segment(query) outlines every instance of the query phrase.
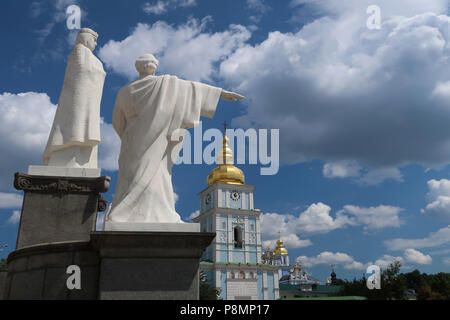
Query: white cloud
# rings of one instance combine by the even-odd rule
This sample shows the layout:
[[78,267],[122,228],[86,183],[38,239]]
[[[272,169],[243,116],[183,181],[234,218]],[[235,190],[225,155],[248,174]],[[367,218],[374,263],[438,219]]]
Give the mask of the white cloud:
[[[0,170],[0,188],[12,189],[13,173],[18,171],[27,172],[29,165],[38,165],[42,164],[42,154],[45,148],[53,120],[56,109],[56,105],[51,102],[49,96],[45,93],[28,92],[19,94],[7,93],[0,94],[0,121],[2,125],[0,129],[0,162],[3,166]],[[101,126],[101,137],[102,141],[99,146],[99,166],[104,169],[111,170],[117,170],[117,160],[120,149],[120,141],[113,129],[111,125],[102,121]]]
[[374,264],[378,266],[382,269],[386,269],[388,268],[390,264],[392,264],[396,261],[398,261],[402,263],[402,267],[404,261],[403,257],[399,256],[395,257],[395,256],[385,254],[380,258],[376,260]]
[[399,214],[403,209],[398,207],[383,205],[375,207],[360,207],[352,205],[345,205],[342,210],[337,212],[334,218],[330,213],[332,208],[325,204],[318,202],[311,205],[297,216],[289,214],[269,213],[263,213],[261,216],[261,236],[264,241],[272,243],[277,239],[280,231],[283,239],[291,239],[292,243],[301,246],[311,245],[311,241],[307,239],[301,241],[298,235],[324,234],[332,231],[349,226],[363,226],[365,231],[373,231],[388,227],[397,227],[401,225]]
[[339,178],[354,177],[358,177],[360,174],[361,166],[355,161],[351,161],[345,160],[343,161],[326,163],[323,167],[323,173],[324,177],[329,178]]
[[305,267],[312,267],[316,265],[323,265],[321,264],[330,265],[338,265],[342,266],[346,269],[350,270],[351,269],[362,270],[367,267],[362,263],[357,261],[351,256],[345,253],[337,252],[336,253],[325,251],[313,257],[301,256],[297,257]]
[[415,264],[431,264],[432,260],[432,258],[430,255],[426,255],[419,251],[411,248],[409,248],[405,250],[404,255],[406,261]]
[[158,15],[163,14],[170,10],[173,10],[179,7],[189,7],[196,6],[197,4],[196,0],[158,0],[158,1],[150,3],[150,2],[145,3],[143,7],[144,12],[148,14],[153,14]]
[[20,222],[21,213],[22,212],[18,210],[14,210],[12,215],[11,215],[7,221],[8,224],[16,224]]
[[205,32],[207,23],[211,18],[208,17],[200,21],[192,18],[185,24],[175,27],[171,26],[165,22],[159,21],[151,25],[139,23],[129,36],[121,41],[109,40],[99,51],[99,55],[109,69],[115,72],[126,76],[131,79],[138,77],[134,66],[136,58],[145,53],[153,53],[160,62],[157,73],[169,73],[191,80],[209,80],[216,72],[214,65],[242,45],[250,37],[250,33],[245,27],[238,25],[231,25],[227,31],[211,33]]
[[450,180],[444,179],[438,180],[432,179],[427,182],[429,190],[426,196],[428,203],[425,208],[421,209],[421,213],[430,216],[446,221],[450,221]]
[[399,182],[404,182],[403,177],[399,169],[390,167],[383,168],[376,168],[370,169],[366,172],[358,179],[356,181],[361,184],[366,185],[377,185],[388,179],[395,180]]
[[376,168],[361,177],[361,183],[376,184],[387,177],[402,182],[402,177],[397,168],[407,163],[417,163],[429,166],[445,165],[450,157],[450,119],[449,99],[443,101],[434,99],[432,94],[437,84],[448,82],[447,62],[450,51],[448,36],[450,18],[439,13],[445,13],[447,1],[433,1],[427,2],[399,0],[395,1],[382,1],[378,3],[382,8],[382,27],[380,31],[369,30],[366,26],[368,1],[320,1],[307,3],[320,6],[323,16],[304,26],[296,33],[271,32],[263,42],[241,47],[221,63],[220,74],[236,90],[247,96],[248,112],[232,122],[235,127],[249,127],[279,128],[283,133],[280,137],[280,150],[284,150],[280,157],[286,163],[296,163],[319,158],[329,163],[353,159],[363,167]]
[[346,205],[339,213],[347,216],[352,219],[353,223],[359,225],[363,225],[365,230],[374,230],[389,227],[398,227],[402,224],[399,214],[403,209],[399,207],[384,205],[380,205],[376,207],[362,207],[351,205]]
[[405,249],[410,248],[416,248],[414,249],[422,248],[437,247],[444,244],[450,243],[450,224],[449,226],[442,228],[435,232],[429,233],[428,237],[422,238],[412,239],[396,238],[391,240],[387,240],[384,242],[387,248],[392,251]]
[[188,220],[191,220],[199,216],[200,213],[199,210],[197,210],[193,212],[189,215]]
[[[283,233],[282,237],[281,237],[284,243],[285,247],[290,249],[307,247],[312,245],[312,242],[308,239],[304,240],[300,239],[299,238],[296,234],[291,234],[284,235]],[[263,245],[266,247],[269,246],[273,249],[276,245],[276,240],[277,242],[278,238],[274,238],[272,239],[263,241]]]
[[445,264],[450,266],[450,257],[443,259],[444,264]]
[[353,178],[352,180],[357,183],[363,185],[377,185],[388,179],[392,179],[403,183],[403,177],[398,168],[383,167],[381,168],[363,168],[356,160],[343,160],[341,161],[325,163],[323,167],[323,176],[327,178]]
[[0,192],[0,207],[1,209],[6,208],[19,208],[22,206],[23,196],[19,194],[15,193],[8,193]]

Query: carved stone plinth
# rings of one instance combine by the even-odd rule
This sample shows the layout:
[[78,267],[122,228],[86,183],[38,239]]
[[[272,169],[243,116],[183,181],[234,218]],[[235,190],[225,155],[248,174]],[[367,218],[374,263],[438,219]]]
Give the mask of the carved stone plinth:
[[111,178],[106,176],[96,178],[53,176],[43,176],[29,175],[22,173],[16,173],[14,183],[15,189],[24,191],[24,196],[16,249],[41,244],[74,241],[90,241],[90,232],[95,231],[97,212],[106,210],[106,200],[101,198],[100,194],[108,190]]

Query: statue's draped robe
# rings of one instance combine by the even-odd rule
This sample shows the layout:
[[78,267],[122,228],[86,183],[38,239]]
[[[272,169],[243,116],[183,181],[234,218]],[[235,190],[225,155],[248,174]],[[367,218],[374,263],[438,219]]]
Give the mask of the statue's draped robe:
[[88,146],[93,147],[97,146],[100,141],[100,105],[104,82],[106,74],[100,61],[87,47],[81,44],[76,44],[69,57],[66,70],[63,87],[59,98],[58,105],[52,127],[43,157],[44,164],[47,164],[53,152],[74,146]]
[[171,141],[172,134],[175,130],[191,128],[200,120],[200,116],[213,117],[222,89],[197,82],[182,80],[170,75],[158,76],[150,75],[139,79],[121,88],[118,94],[113,114],[113,126],[122,140],[119,161],[118,179],[114,196],[111,207],[106,217],[106,221],[121,222],[178,223],[182,222],[175,209],[175,205],[171,174],[173,163],[176,159],[171,159],[172,154],[178,155],[182,145],[177,141]]

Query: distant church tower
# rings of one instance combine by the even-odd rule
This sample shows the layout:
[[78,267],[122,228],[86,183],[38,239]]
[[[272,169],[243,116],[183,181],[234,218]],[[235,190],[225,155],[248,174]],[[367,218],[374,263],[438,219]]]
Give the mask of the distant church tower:
[[216,232],[216,236],[212,243],[204,252],[200,266],[200,270],[204,272],[210,284],[220,290],[220,298],[224,300],[248,299],[271,300],[279,299],[278,267],[273,265],[266,265],[261,263],[260,211],[254,209],[253,186],[245,185],[244,172],[233,165],[233,156],[228,144],[229,139],[224,134],[222,151],[218,157],[219,165],[209,173],[207,180],[208,187],[199,193],[200,201],[200,215],[192,220],[199,224],[202,232]]

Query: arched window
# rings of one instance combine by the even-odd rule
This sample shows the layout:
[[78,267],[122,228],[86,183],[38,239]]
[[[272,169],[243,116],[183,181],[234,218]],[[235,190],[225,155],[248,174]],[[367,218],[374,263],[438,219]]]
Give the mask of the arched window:
[[245,279],[245,272],[244,271],[240,271],[239,276],[240,279]]
[[233,271],[231,271],[230,276],[231,279],[235,279],[235,275]]
[[253,231],[254,231],[254,226],[253,222],[250,226],[250,230]]
[[240,226],[236,226],[234,229],[234,247],[237,248],[242,248],[242,228]]

